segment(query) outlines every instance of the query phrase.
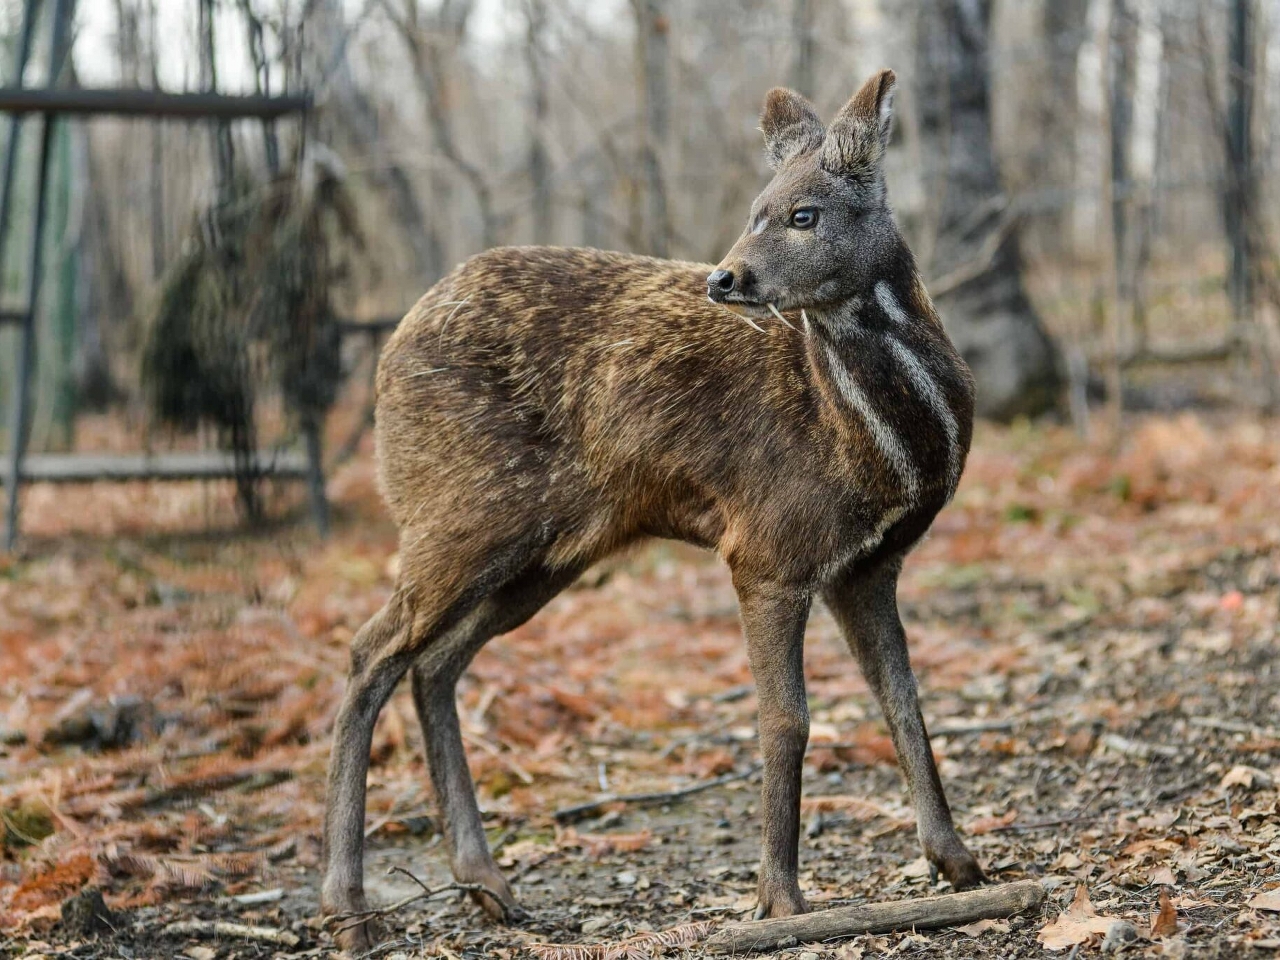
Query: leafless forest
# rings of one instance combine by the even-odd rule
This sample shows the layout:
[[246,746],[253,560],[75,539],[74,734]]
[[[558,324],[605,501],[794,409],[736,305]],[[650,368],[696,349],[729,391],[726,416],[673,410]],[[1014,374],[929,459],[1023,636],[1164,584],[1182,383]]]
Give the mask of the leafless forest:
[[[470,255],[499,244],[584,245],[715,264],[732,245],[768,175],[758,122],[766,90],[788,85],[831,117],[874,69],[891,66],[900,80],[887,166],[889,198],[950,334],[976,373],[981,421],[961,488],[903,574],[902,606],[939,766],[961,831],[994,880],[1041,880],[1047,904],[1017,918],[777,947],[799,958],[1073,956],[1267,956],[1280,948],[1280,525],[1280,2],[1250,0],[0,0],[0,91],[135,90],[307,98],[309,108],[265,121],[60,116],[45,138],[38,108],[16,125],[0,263],[0,451],[15,444],[23,363],[32,371],[27,448],[46,472],[22,486],[19,547],[0,556],[0,956],[323,956],[334,943],[317,910],[324,767],[353,634],[390,594],[398,563],[395,533],[379,503],[371,438],[373,368],[384,333],[433,283]],[[384,956],[591,958],[702,954],[700,944],[721,922],[751,916],[758,846],[756,706],[728,574],[709,557],[664,542],[591,572],[530,623],[484,650],[460,684],[461,723],[491,845],[529,915],[502,927],[447,889],[387,912]],[[814,613],[807,662],[812,730],[804,783],[801,883],[814,908],[927,896],[933,889],[880,712],[825,613]],[[401,691],[375,732],[367,831],[369,892],[385,906],[449,884],[411,700]],[[231,480],[54,484],[65,454],[195,453],[232,451]],[[291,463],[333,513],[327,538],[307,523],[305,485],[264,481],[265,465]],[[32,236],[43,208],[42,270],[32,283]],[[21,317],[35,292],[32,349],[21,347]]]

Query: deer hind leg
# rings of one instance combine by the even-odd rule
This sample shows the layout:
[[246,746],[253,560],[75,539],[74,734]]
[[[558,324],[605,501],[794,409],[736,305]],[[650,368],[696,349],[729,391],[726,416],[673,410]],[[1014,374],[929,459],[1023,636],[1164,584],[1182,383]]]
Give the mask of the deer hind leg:
[[[335,725],[328,774],[324,836],[326,869],[321,896],[322,911],[326,916],[367,911],[368,907],[363,888],[363,841],[366,781],[373,731],[379,713],[413,659],[404,649],[412,628],[413,612],[404,594],[399,592],[359,631],[352,644],[348,683]],[[368,949],[376,935],[370,923],[359,923],[344,930],[336,936],[343,949]]]
[[[326,869],[321,895],[322,912],[330,915],[368,910],[363,888],[363,840],[367,776],[373,731],[378,715],[401,678],[426,651],[450,646],[446,641],[469,623],[482,623],[486,618],[476,610],[534,567],[545,545],[545,535],[511,539],[503,543],[484,542],[474,530],[465,540],[438,530],[435,536],[402,535],[403,572],[395,596],[360,630],[352,645],[348,684],[335,726],[329,769],[324,833]],[[372,924],[364,923],[346,928],[336,939],[345,950],[367,948],[376,936]]]
[[934,759],[919,705],[917,686],[910,664],[905,632],[897,608],[896,589],[901,560],[901,556],[872,570],[848,575],[825,591],[824,596],[882,709],[916,810],[919,838],[932,870],[940,870],[957,891],[975,886],[986,880],[981,869],[956,832]]
[[487,892],[472,892],[472,897],[487,913],[499,920],[509,919],[518,908],[512,891],[493,860],[486,839],[461,736],[456,703],[456,683],[476,653],[488,640],[525,622],[575,578],[578,570],[554,572],[540,569],[529,573],[486,599],[438,645],[426,650],[411,670],[415,705],[423,733],[432,783],[442,815],[445,839],[453,875],[457,883],[480,884]]

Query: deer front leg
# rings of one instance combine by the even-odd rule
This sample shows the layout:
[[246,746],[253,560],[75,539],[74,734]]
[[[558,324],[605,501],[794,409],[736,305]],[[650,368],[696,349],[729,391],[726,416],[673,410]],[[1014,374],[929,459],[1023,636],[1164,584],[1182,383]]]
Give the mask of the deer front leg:
[[741,583],[735,577],[749,658],[757,689],[760,745],[764,765],[761,809],[762,823],[762,851],[759,871],[757,919],[788,916],[808,911],[799,887],[797,876],[802,765],[809,733],[809,720],[803,671],[803,638],[810,605],[809,592],[770,583]]
[[825,591],[824,596],[882,709],[916,810],[919,838],[932,870],[940,870],[957,891],[973,887],[986,880],[981,869],[956,832],[934,759],[919,705],[917,686],[911,669],[905,633],[897,608],[896,589],[901,557],[874,570],[848,576]]

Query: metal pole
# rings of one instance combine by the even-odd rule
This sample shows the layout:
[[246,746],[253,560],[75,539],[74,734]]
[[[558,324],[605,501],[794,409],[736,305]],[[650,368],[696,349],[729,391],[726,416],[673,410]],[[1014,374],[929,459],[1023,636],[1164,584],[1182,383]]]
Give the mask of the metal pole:
[[[4,254],[11,208],[12,190],[20,137],[21,115],[14,115],[9,123],[4,166],[3,181],[0,185],[0,285],[4,274]],[[23,76],[29,56],[37,18],[40,0],[26,0],[24,9],[16,60],[14,86],[21,87]]]
[[[10,418],[10,453],[6,486],[7,501],[6,510],[5,549],[10,553],[16,545],[22,460],[28,439],[30,415],[30,382],[36,359],[35,325],[42,274],[43,247],[48,176],[54,125],[52,118],[45,117],[43,121],[37,177],[35,220],[29,266],[26,314],[19,332],[18,367]],[[74,0],[56,0],[52,33],[48,86],[56,83],[66,52],[69,25]]]
[[[5,483],[8,504],[4,544],[5,552],[11,552],[16,541],[16,513],[26,411],[25,403],[29,393],[29,369],[28,350],[31,315],[29,310],[20,315],[19,346],[11,393],[9,438],[10,454]],[[6,148],[3,180],[0,186],[0,294],[3,290],[5,248],[11,211],[12,192],[20,137],[21,117],[16,115],[10,119]],[[40,0],[25,0],[15,65],[14,86],[21,87],[33,39],[39,8]]]
[[54,90],[0,86],[0,112],[19,114],[37,113],[50,114],[102,115],[226,121],[242,118],[276,119],[287,115],[306,111],[312,105],[306,96],[277,96],[220,94],[205,92],[167,92],[150,89],[63,88]]
[[313,518],[320,536],[325,539],[330,531],[329,506],[327,502],[323,469],[323,457],[322,420],[308,413],[304,419],[303,427],[307,457],[307,482]]

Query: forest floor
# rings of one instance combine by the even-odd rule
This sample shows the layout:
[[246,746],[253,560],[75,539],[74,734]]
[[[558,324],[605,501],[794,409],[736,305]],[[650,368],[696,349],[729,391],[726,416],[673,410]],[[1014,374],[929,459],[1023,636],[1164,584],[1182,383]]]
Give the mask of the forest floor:
[[[960,493],[906,567],[900,597],[942,774],[959,828],[994,880],[1038,878],[1050,893],[1036,912],[957,930],[906,932],[783,948],[795,958],[1096,956],[1113,917],[1134,925],[1122,956],[1261,957],[1280,951],[1280,424],[1232,415],[1135,418],[1118,442],[1050,426],[981,429]],[[328,955],[333,940],[316,918],[320,827],[329,733],[344,680],[348,639],[388,596],[396,561],[394,532],[381,513],[368,456],[345,467],[330,483],[339,518],[333,538],[320,543],[301,522],[239,533],[225,489],[174,485],[29,490],[24,554],[0,563],[0,956],[242,958]],[[512,926],[496,925],[455,894],[409,905],[387,918],[381,956],[589,958],[642,933],[740,917],[753,910],[758,843],[755,704],[728,574],[712,557],[664,542],[594,571],[527,625],[484,649],[460,686],[462,724],[491,840],[529,916]],[[813,907],[924,896],[931,889],[882,717],[827,614],[815,611],[806,650],[813,735],[805,769],[801,883]],[[411,702],[401,690],[377,726],[370,779],[366,876],[372,898],[384,904],[448,880]],[[664,805],[615,804],[591,819],[561,825],[552,812],[608,794],[669,790],[737,773],[741,778]],[[216,920],[253,927],[233,933],[176,922]],[[97,890],[111,912],[98,923],[87,891]],[[697,942],[667,949],[667,955],[699,956]],[[632,941],[634,957],[664,949]]]

